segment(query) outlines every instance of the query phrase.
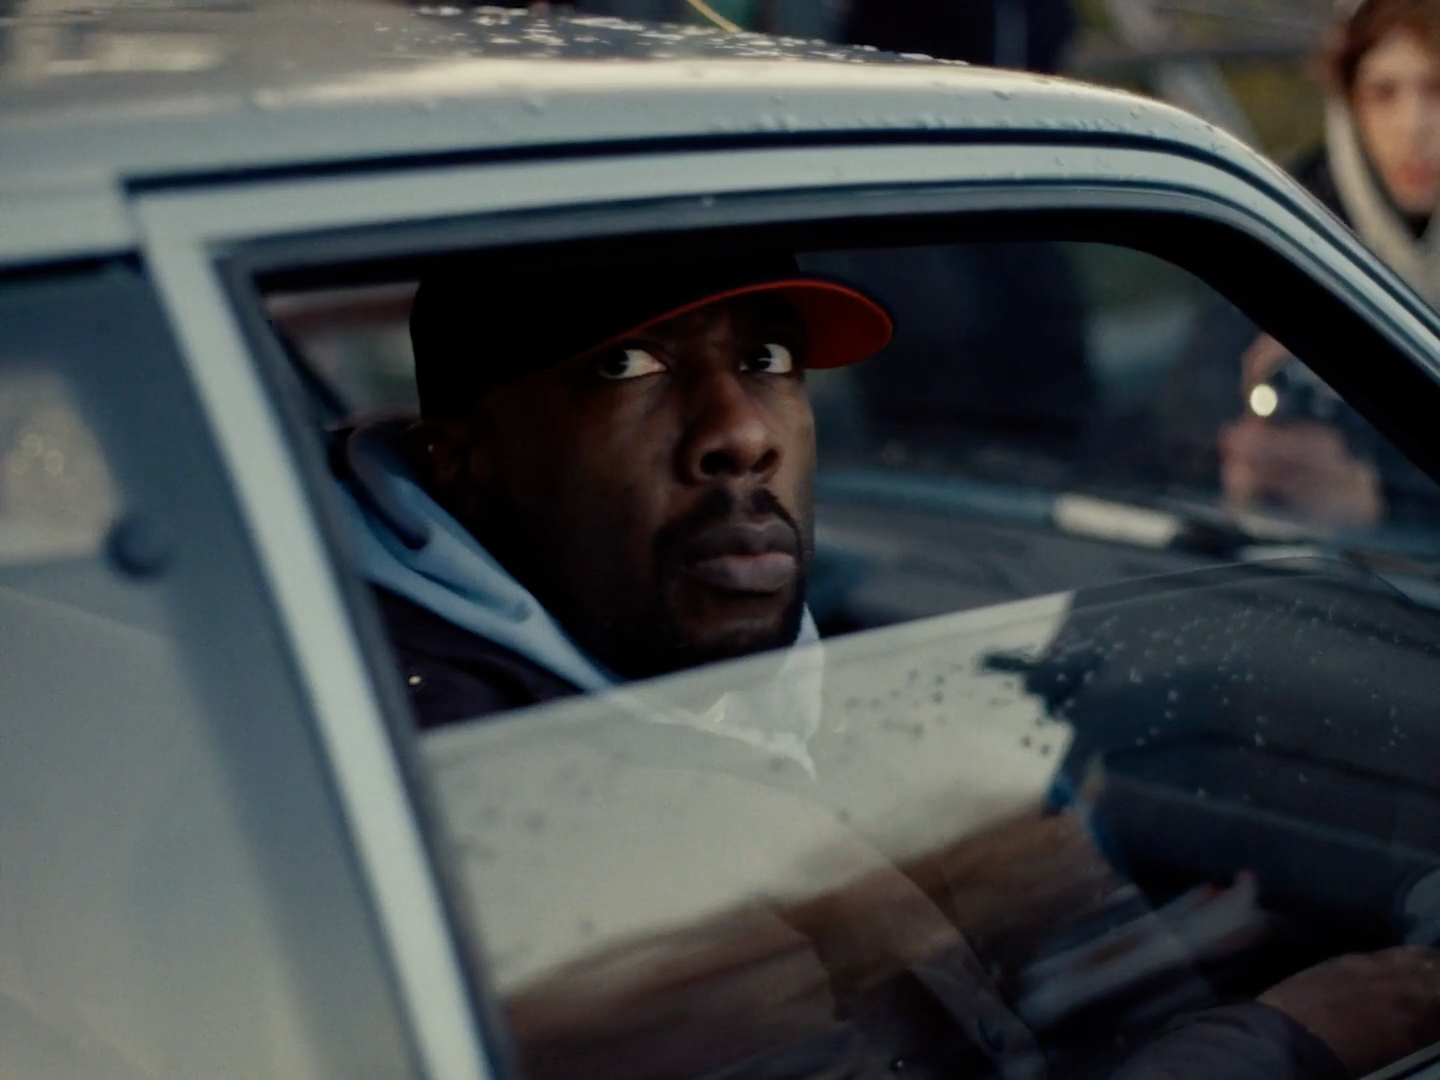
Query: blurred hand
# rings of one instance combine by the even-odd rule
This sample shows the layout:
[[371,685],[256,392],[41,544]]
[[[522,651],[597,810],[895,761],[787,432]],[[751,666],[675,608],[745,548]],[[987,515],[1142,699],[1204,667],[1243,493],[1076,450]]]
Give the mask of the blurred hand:
[[596,1080],[660,1080],[715,1071],[756,1055],[784,1051],[838,1027],[829,976],[807,939],[769,912],[757,909],[724,916],[709,924],[625,944],[568,967],[507,999],[505,1009],[525,1075],[533,1080],[582,1076]]
[[1440,952],[1416,947],[1402,947],[1375,954],[1348,956],[1328,961],[1284,981],[1260,997],[1260,1001],[1287,1014],[1327,1044],[1354,1075],[1363,1076],[1440,1041]]
[[1222,485],[1226,504],[1236,509],[1252,508],[1267,501],[1274,502],[1315,525],[1346,528],[1366,527],[1378,523],[1385,514],[1381,480],[1374,466],[1353,456],[1342,434],[1333,427],[1309,420],[1276,425],[1251,415],[1222,427],[1219,439]]

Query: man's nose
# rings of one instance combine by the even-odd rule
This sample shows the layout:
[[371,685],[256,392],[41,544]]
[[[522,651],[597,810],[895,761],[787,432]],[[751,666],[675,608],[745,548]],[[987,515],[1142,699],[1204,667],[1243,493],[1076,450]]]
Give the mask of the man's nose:
[[686,396],[686,429],[681,447],[679,464],[683,479],[690,483],[705,483],[726,478],[754,478],[763,483],[771,478],[780,464],[781,452],[772,416],[738,371],[711,371],[696,379]]

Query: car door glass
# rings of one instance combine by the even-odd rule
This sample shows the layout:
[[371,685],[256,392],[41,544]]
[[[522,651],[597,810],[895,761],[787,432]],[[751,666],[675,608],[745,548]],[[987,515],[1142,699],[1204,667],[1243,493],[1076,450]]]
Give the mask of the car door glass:
[[[817,433],[815,548],[805,594],[815,625],[790,648],[628,683],[574,662],[575,638],[514,635],[477,615],[475,598],[491,589],[512,626],[541,604],[470,545],[484,519],[430,473],[436,429],[415,424],[414,358],[401,330],[414,278],[269,294],[268,311],[322,416],[347,522],[396,654],[384,659],[408,693],[474,934],[470,959],[494,989],[526,1077],[850,1075],[1110,1075],[1145,1053],[1158,1071],[1225,1042],[1210,1025],[1239,1024],[1283,1069],[1318,1049],[1255,995],[1338,954],[1438,940],[1440,730],[1430,720],[1440,667],[1435,560],[1440,551],[1440,491],[1278,341],[1213,286],[1175,263],[1120,244],[1030,239],[802,252],[801,271],[858,286],[894,314],[896,339],[865,365],[806,373]],[[643,349],[619,374],[664,369]],[[512,550],[516,579],[536,571]]]
[[[1361,573],[1325,561],[1284,561],[1153,579],[856,634],[809,650],[817,723],[801,754],[757,753],[714,729],[715,703],[754,716],[776,699],[776,664],[759,659],[428,735],[426,751],[482,942],[478,956],[503,1001],[528,1076],[627,1075],[765,1075],[782,1060],[812,1069],[893,1065],[971,1075],[1050,1062],[1053,1076],[1109,1075],[1144,1045],[1183,1062],[1214,1038],[1181,1025],[1166,1051],[1164,1025],[1242,1001],[1327,956],[1435,939],[1440,805],[1432,774],[1440,742],[1431,719],[1440,621]],[[1282,1057],[1291,1052],[1284,1027],[1267,1037]],[[1304,685],[1288,660],[1303,650]]]
[[[306,734],[229,499],[147,289],[132,269],[113,268],[0,283],[0,1074],[17,1080],[343,1074],[330,1020],[306,983],[316,955],[349,938],[350,960],[325,959],[346,969],[346,999],[375,1029],[354,1050],[403,1072],[404,1050],[353,887],[344,888],[344,849],[332,835],[328,852],[301,838],[325,833],[331,813],[316,776],[305,777]],[[298,942],[293,887],[297,873],[339,935],[316,931]],[[283,832],[308,848],[314,871],[298,871],[291,839],[277,839],[254,814],[286,804]],[[242,765],[275,752],[259,766],[284,787],[270,790]],[[248,629],[220,640],[204,629],[232,618]],[[244,669],[241,686],[223,672],[234,661]],[[258,699],[244,689],[243,679],[255,680]]]

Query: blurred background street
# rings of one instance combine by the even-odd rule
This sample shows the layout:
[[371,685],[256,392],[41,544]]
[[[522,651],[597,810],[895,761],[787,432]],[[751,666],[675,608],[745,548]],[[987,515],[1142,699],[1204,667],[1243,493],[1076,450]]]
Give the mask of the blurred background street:
[[[697,24],[720,23],[771,33],[868,45],[1009,67],[1052,71],[1157,95],[1215,122],[1285,163],[1322,140],[1323,100],[1311,61],[1333,10],[1329,0],[707,0],[577,0],[573,6],[584,13]],[[112,66],[183,70],[207,66],[207,42],[157,36],[154,41],[110,41],[84,30],[111,5],[154,11],[158,25],[170,0],[97,0],[81,6],[70,0],[0,0],[0,52],[11,72],[68,69],[80,71]],[[270,0],[192,0],[192,6],[223,8],[261,4]],[[36,26],[35,15],[54,14],[50,26]],[[534,6],[522,0],[510,0],[508,7]],[[24,30],[15,29],[22,15],[30,21]]]
[[[708,0],[707,6],[721,18],[751,30],[863,44],[1008,67],[1053,71],[1159,96],[1207,118],[1284,162],[1322,141],[1323,99],[1312,61],[1334,11],[1330,0]],[[700,23],[711,21],[689,0],[577,0],[579,10],[629,17]]]

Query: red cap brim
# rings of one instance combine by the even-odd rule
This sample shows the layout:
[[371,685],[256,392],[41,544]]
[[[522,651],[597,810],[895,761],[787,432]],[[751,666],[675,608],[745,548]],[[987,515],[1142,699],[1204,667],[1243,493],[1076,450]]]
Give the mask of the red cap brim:
[[797,278],[752,284],[713,294],[660,315],[586,353],[590,355],[655,326],[708,306],[743,296],[766,294],[779,296],[797,310],[804,324],[808,341],[807,369],[829,369],[845,367],[868,360],[891,342],[895,331],[893,319],[878,302],[853,287],[817,278]]

